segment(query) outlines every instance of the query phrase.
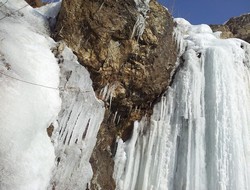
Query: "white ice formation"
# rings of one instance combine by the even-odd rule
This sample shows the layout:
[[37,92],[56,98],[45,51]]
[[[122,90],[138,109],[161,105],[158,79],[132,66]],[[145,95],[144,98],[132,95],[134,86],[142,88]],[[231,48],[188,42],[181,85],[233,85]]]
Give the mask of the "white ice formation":
[[131,37],[131,40],[134,37],[140,38],[144,32],[146,23],[147,14],[149,10],[150,10],[149,5],[150,0],[134,0],[136,7],[135,7],[138,13],[137,14],[136,21],[134,25]]
[[238,39],[220,39],[212,33],[211,29],[206,25],[193,26],[183,19],[176,19],[178,34],[179,50],[183,51],[181,56],[178,70],[174,77],[173,84],[155,107],[153,115],[149,121],[143,120],[134,124],[134,129],[132,139],[125,143],[119,140],[117,152],[115,159],[115,169],[114,176],[118,190],[209,190],[213,189],[224,190],[233,190],[237,189],[250,190],[250,116],[250,44]]
[[[146,117],[139,122],[135,122],[132,138],[127,142],[117,139],[118,146],[115,158],[115,166],[114,177],[118,190],[250,190],[250,108],[250,44],[238,39],[230,39],[222,40],[206,25],[193,26],[183,19],[176,19],[177,25],[175,36],[179,51],[179,57],[172,85],[155,106],[151,120]],[[0,0],[0,152],[0,190],[31,190],[60,189],[85,190],[92,176],[92,171],[89,161],[90,156],[96,142],[96,136],[103,118],[104,110],[103,103],[96,99],[88,71],[78,64],[77,59],[69,48],[59,45],[56,57],[53,53],[56,43],[49,37],[47,17],[53,12],[50,8],[59,8],[55,5],[47,6],[40,10],[34,10],[23,1],[17,0]],[[116,86],[108,85],[102,92],[102,98],[111,101]],[[146,16],[143,11],[149,1],[134,1],[142,17]],[[50,140],[45,130],[52,122],[54,126],[54,131]]]
[[[92,170],[89,160],[96,141],[96,136],[104,115],[103,103],[96,98],[92,86],[92,82],[86,69],[78,64],[76,57],[69,48],[65,47],[61,41],[58,45],[49,37],[47,16],[58,9],[58,5],[45,6],[42,10],[32,8],[24,1],[14,0],[0,1],[0,96],[0,190],[38,190],[55,189],[64,190],[69,189],[76,190],[85,189],[92,177]],[[54,129],[51,139],[47,135],[46,128],[53,123]]]
[[73,189],[86,189],[87,185],[92,177],[92,169],[89,160],[95,145],[98,131],[104,115],[104,106],[102,102],[96,98],[92,87],[92,83],[88,71],[78,63],[76,57],[69,48],[66,47],[62,53],[63,59],[63,63],[60,64],[61,76],[60,89],[63,89],[61,93],[62,103],[62,107],[57,122],[55,123],[56,129],[53,133],[52,138],[55,147],[56,159],[56,167],[53,173],[54,175],[50,184],[60,190]]

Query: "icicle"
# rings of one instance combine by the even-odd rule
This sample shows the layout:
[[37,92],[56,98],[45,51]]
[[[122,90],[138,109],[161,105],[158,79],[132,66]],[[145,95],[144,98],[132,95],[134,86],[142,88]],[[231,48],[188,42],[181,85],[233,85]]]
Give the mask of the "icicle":
[[[97,133],[104,116],[104,108],[102,103],[95,98],[95,94],[92,88],[92,83],[89,77],[89,74],[86,69],[78,64],[74,58],[73,53],[66,47],[63,51],[63,55],[65,59],[64,63],[61,66],[61,86],[65,86],[65,82],[70,86],[75,87],[75,91],[66,91],[61,92],[61,97],[63,101],[62,108],[58,118],[58,127],[54,132],[51,138],[54,143],[57,162],[53,172],[53,176],[51,183],[56,183],[56,188],[61,189],[71,189],[73,185],[75,189],[80,189],[85,188],[91,179],[92,177],[92,170],[89,161],[93,149],[95,145]],[[108,95],[108,85],[100,93],[103,99]],[[72,71],[72,74],[66,79],[68,71]],[[86,89],[91,89],[91,93],[85,93]]]
[[137,17],[137,19],[135,25],[134,25],[132,33],[130,38],[132,39],[134,36],[138,36],[138,38],[140,38],[144,32],[145,28],[145,17],[144,19],[143,15],[139,14]]
[[113,122],[114,124],[117,116],[117,111],[116,110],[113,120]]
[[135,126],[131,140],[125,143],[119,142],[115,162],[114,178],[118,189],[128,190],[145,189],[169,190],[182,189],[190,190],[231,189],[250,190],[250,126],[249,112],[250,102],[250,71],[248,67],[250,59],[250,45],[242,40],[234,39],[223,40],[216,38],[206,25],[194,26],[182,19],[177,21],[179,33],[174,34],[179,48],[179,55],[183,56],[184,62],[178,70],[171,86],[159,103],[154,106],[153,114],[149,123],[144,119],[139,122],[135,122]]
[[120,121],[121,115],[118,116],[117,125],[118,125]]
[[112,101],[113,95],[111,91],[109,99],[109,110],[111,110],[112,105]]

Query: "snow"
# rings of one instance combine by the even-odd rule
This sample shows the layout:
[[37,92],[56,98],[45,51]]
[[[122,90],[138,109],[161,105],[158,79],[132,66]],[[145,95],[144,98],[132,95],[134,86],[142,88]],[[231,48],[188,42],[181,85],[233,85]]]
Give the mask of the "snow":
[[222,189],[220,190],[250,189],[250,150],[249,146],[250,140],[250,121],[249,117],[250,111],[250,74],[249,70],[250,56],[250,44],[238,39],[219,39],[218,34],[214,34],[207,25],[193,26],[183,19],[176,19],[177,25],[175,36],[180,48],[178,68],[172,85],[164,95],[159,103],[155,105],[153,114],[149,122],[145,118],[141,121],[135,123],[132,139],[127,142],[118,141],[118,146],[115,161],[114,178],[118,189],[127,190],[140,189],[175,190],[173,189],[199,190]]
[[[0,21],[0,70],[2,74],[0,76],[0,84],[1,88],[0,95],[0,104],[1,108],[0,113],[0,164],[0,190],[30,190],[30,189],[43,190],[47,188],[51,175],[51,170],[54,164],[54,149],[46,132],[47,126],[56,118],[60,108],[61,101],[59,95],[59,90],[39,86],[30,84],[16,80],[16,79],[55,88],[57,88],[59,83],[59,70],[56,59],[50,50],[53,43],[47,35],[47,29],[41,25],[47,22],[43,18],[33,12],[31,8],[25,2],[10,0],[4,5],[1,8],[0,18],[4,18],[6,12],[12,15],[5,18]],[[14,10],[26,6],[26,7],[19,11]],[[34,20],[39,21],[35,24]],[[8,77],[9,76],[14,77],[15,79]]]

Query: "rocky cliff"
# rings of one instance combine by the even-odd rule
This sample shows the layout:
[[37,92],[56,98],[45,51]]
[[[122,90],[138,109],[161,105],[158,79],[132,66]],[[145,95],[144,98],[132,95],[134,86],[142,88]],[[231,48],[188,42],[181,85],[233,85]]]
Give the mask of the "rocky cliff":
[[94,190],[100,187],[103,189],[114,189],[115,187],[112,176],[113,172],[113,162],[111,154],[115,154],[115,141],[118,135],[125,140],[129,139],[133,126],[134,120],[140,120],[142,116],[146,115],[150,116],[152,111],[152,106],[167,88],[170,82],[172,73],[176,60],[176,52],[175,43],[173,37],[173,30],[174,24],[171,16],[166,9],[161,6],[154,0],[148,1],[134,0],[99,0],[95,1],[87,0],[80,1],[76,0],[64,0],[59,15],[54,35],[57,40],[64,40],[77,56],[81,64],[89,70],[97,96],[105,102],[106,108],[106,112],[104,121],[99,132],[96,146],[90,161],[94,171],[94,175],[91,186]]
[[40,0],[24,0],[33,7],[34,7],[34,8],[43,6],[45,3],[44,3]]
[[234,37],[242,39],[250,43],[250,14],[246,14],[238,17],[234,17],[228,20],[225,24],[221,25],[211,25],[211,27],[213,30],[214,31],[220,31],[222,32],[221,37],[224,38],[229,38]]

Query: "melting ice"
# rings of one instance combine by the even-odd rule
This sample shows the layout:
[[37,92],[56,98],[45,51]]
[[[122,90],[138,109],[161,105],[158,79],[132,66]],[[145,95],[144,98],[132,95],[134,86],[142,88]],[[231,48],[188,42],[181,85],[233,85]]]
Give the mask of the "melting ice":
[[176,37],[180,52],[177,71],[174,77],[173,84],[155,107],[153,115],[149,121],[145,119],[135,123],[132,139],[128,142],[118,141],[118,147],[115,159],[115,167],[114,176],[117,185],[117,189],[126,190],[140,189],[147,190],[209,190],[213,189],[226,190],[245,190],[250,189],[250,108],[250,44],[238,39],[220,39],[217,33],[213,33],[208,25],[193,26],[183,19],[175,19],[178,24],[176,31]]

